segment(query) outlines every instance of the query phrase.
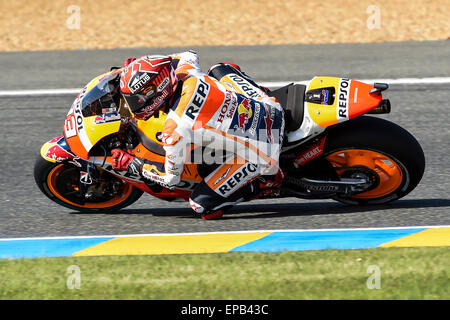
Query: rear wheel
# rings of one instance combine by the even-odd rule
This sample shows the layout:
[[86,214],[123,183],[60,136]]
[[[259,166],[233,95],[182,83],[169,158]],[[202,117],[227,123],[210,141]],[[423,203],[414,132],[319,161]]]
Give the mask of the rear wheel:
[[106,171],[101,171],[99,181],[94,183],[88,187],[86,194],[82,195],[79,191],[79,186],[80,172],[79,168],[73,165],[65,163],[53,163],[45,160],[40,155],[35,163],[34,172],[35,181],[40,189],[48,198],[57,203],[68,208],[82,212],[94,212],[98,213],[116,211],[130,205],[140,198],[143,192],[129,184],[122,181]]
[[394,123],[379,118],[364,116],[352,120],[331,129],[325,143],[324,156],[333,167],[339,177],[344,178],[363,178],[372,182],[372,187],[367,191],[349,196],[336,196],[334,200],[352,204],[377,204],[386,203],[403,197],[412,191],[420,181],[423,175],[425,166],[425,159],[423,151],[416,139],[407,131]]

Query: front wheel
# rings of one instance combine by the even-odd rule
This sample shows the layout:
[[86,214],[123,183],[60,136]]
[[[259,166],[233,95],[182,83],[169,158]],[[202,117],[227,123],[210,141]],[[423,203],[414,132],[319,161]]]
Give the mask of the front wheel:
[[88,190],[85,195],[80,195],[79,188],[80,171],[78,167],[67,163],[53,163],[46,160],[39,156],[36,161],[34,169],[34,175],[36,183],[42,192],[51,200],[65,207],[82,212],[94,212],[99,213],[115,211],[130,205],[140,198],[143,192],[129,184],[122,181],[111,174],[105,171],[100,172],[100,177],[99,181],[89,186]]
[[384,119],[366,116],[362,116],[342,124],[331,129],[327,138],[324,150],[324,157],[333,167],[339,177],[344,178],[365,178],[372,181],[373,186],[367,191],[349,196],[338,195],[334,199],[338,201],[350,204],[381,204],[402,198],[413,190],[420,181],[423,175],[425,166],[425,159],[423,151],[419,143],[409,132],[397,125]]

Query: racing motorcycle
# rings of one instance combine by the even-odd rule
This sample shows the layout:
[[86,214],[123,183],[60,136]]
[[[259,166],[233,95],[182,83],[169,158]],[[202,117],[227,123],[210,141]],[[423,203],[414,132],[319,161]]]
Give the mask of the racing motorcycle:
[[[423,150],[415,138],[403,128],[391,122],[369,114],[388,114],[391,108],[389,100],[382,97],[382,92],[388,88],[388,84],[380,83],[370,84],[346,78],[314,76],[306,85],[293,83],[268,93],[283,106],[285,117],[285,136],[279,162],[285,177],[278,197],[294,197],[306,199],[332,199],[349,204],[362,205],[382,204],[404,197],[417,186],[424,172],[425,162]],[[165,154],[160,136],[167,115],[163,112],[145,121],[134,119],[127,111],[124,100],[114,93],[119,87],[112,83],[117,80],[117,71],[112,70],[93,79],[79,93],[68,113],[63,126],[63,134],[47,142],[42,146],[34,168],[35,181],[42,192],[53,201],[65,207],[82,212],[112,212],[131,205],[145,193],[166,201],[188,201],[191,191],[216,167],[200,163],[189,163],[185,165],[180,184],[171,190],[137,175],[116,171],[112,167],[111,149],[122,148],[139,157],[161,165],[165,163]],[[115,102],[116,108],[108,108],[105,99],[119,99]]]

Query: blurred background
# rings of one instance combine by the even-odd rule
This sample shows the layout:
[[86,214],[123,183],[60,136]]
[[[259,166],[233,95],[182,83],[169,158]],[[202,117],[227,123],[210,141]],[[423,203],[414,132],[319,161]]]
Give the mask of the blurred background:
[[[11,238],[206,232],[258,230],[325,229],[430,226],[450,226],[450,162],[450,123],[448,117],[450,94],[450,0],[140,0],[0,0],[0,120],[0,239]],[[171,54],[188,49],[197,50],[204,72],[215,63],[227,61],[236,63],[257,82],[274,83],[309,80],[315,76],[330,76],[389,83],[390,87],[382,96],[391,100],[392,113],[379,116],[400,125],[416,137],[425,152],[426,171],[418,187],[405,198],[386,205],[361,207],[349,206],[330,200],[315,201],[292,198],[264,199],[238,205],[222,220],[205,222],[194,215],[186,202],[166,202],[147,195],[124,210],[107,214],[82,214],[56,204],[44,196],[35,183],[33,169],[42,144],[62,134],[64,120],[79,90],[94,77],[122,64],[127,57],[137,57],[147,54]],[[236,264],[225,255],[215,255],[210,259],[198,254],[199,267],[182,257],[178,267],[164,257],[158,260],[106,260],[91,267],[78,260],[63,260],[59,266],[46,259],[35,265],[19,260],[20,265],[0,263],[0,298],[76,299],[80,297],[140,299],[192,298],[233,299],[338,298],[401,299],[448,298],[448,249],[446,265],[444,252],[425,249],[393,255],[377,249],[364,255],[352,252],[346,256],[332,252],[323,258],[319,254],[282,258],[262,264],[260,259],[238,256]],[[82,290],[66,290],[67,265],[80,264],[83,277]],[[367,264],[383,267],[382,290],[367,290]],[[227,273],[217,268],[224,265],[232,266]],[[260,278],[268,278],[267,286]]]
[[318,0],[302,1],[214,0],[135,0],[131,1],[115,0],[59,0],[55,1],[41,0],[0,0],[2,15],[0,22],[0,51],[81,49],[192,46],[255,45],[280,44],[307,44],[397,41],[446,40],[450,37],[449,0],[361,0]]
[[[4,76],[0,77],[0,161],[2,168],[0,175],[0,237],[14,237],[171,232],[199,232],[241,230],[300,228],[345,228],[450,224],[448,191],[450,187],[448,153],[450,149],[448,111],[450,72],[450,0],[389,0],[333,0],[285,1],[151,0],[118,1],[114,0],[0,0],[2,11],[0,22],[0,69]],[[402,126],[414,135],[423,146],[427,160],[427,168],[422,182],[408,197],[389,206],[365,209],[346,207],[333,201],[314,202],[288,198],[242,206],[232,217],[219,223],[205,224],[195,219],[186,203],[167,203],[148,196],[121,213],[106,217],[102,215],[80,215],[53,203],[42,194],[34,182],[33,173],[34,162],[43,143],[62,133],[63,122],[78,90],[93,78],[115,66],[121,66],[126,57],[137,57],[147,54],[170,54],[191,49],[198,51],[203,71],[218,62],[229,61],[239,64],[246,73],[258,82],[274,83],[308,80],[318,75],[344,77],[363,80],[390,79],[445,79],[434,84],[404,83],[392,84],[384,96],[392,101],[392,114],[380,115]],[[48,89],[62,90],[55,93],[45,93]]]

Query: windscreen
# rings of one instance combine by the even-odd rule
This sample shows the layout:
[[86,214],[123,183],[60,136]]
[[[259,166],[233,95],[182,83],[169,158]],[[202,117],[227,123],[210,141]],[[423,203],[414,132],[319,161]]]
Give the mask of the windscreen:
[[119,102],[120,98],[118,84],[119,74],[108,74],[94,87],[83,97],[81,107],[83,116],[86,117],[104,114],[114,112],[118,112],[119,108]]

